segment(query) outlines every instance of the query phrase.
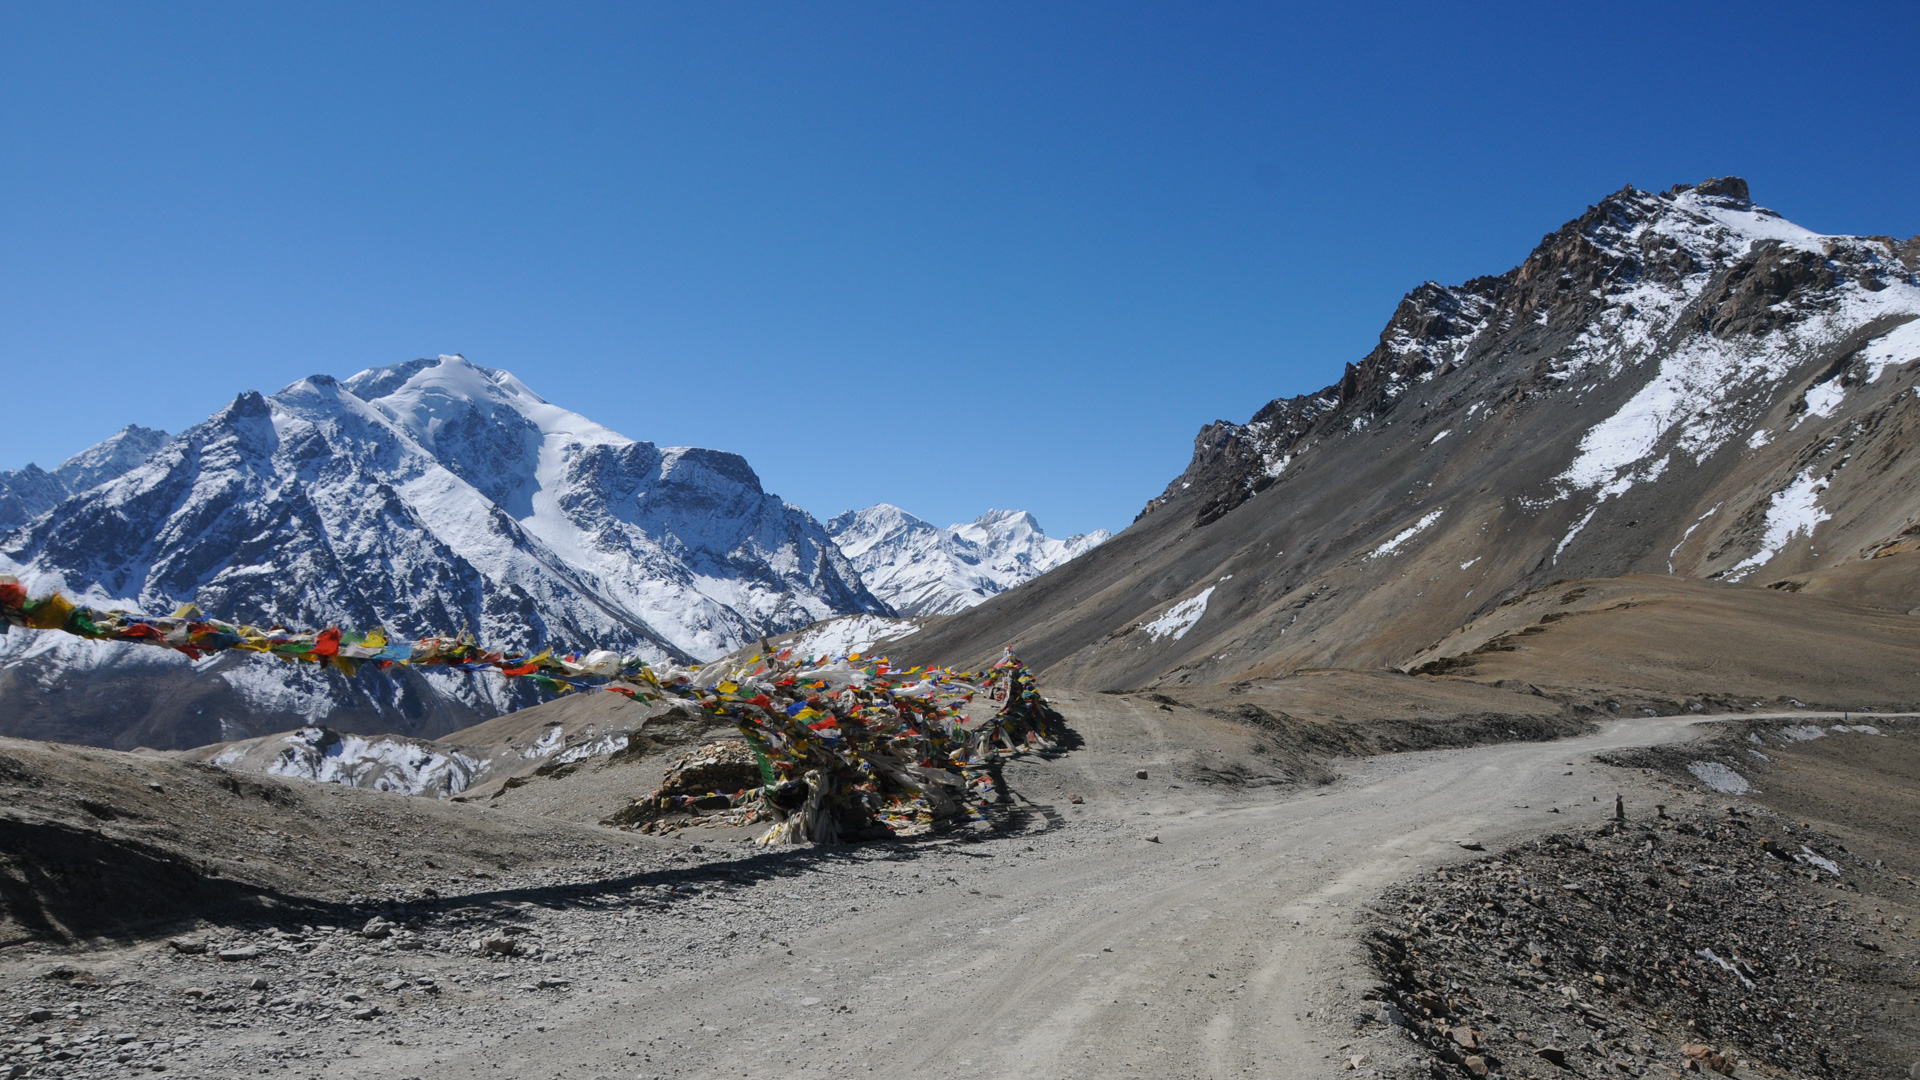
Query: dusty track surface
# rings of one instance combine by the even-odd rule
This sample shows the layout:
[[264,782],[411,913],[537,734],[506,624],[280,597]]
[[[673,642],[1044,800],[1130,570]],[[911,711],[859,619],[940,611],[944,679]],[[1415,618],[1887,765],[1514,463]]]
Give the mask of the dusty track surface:
[[[598,881],[453,896],[414,911],[414,930],[369,940],[352,925],[277,927],[305,939],[292,946],[265,926],[205,928],[201,935],[217,949],[250,941],[265,948],[258,958],[227,962],[149,944],[88,951],[15,950],[0,962],[0,990],[24,1008],[41,1001],[55,1017],[18,1028],[67,1042],[68,1061],[32,1054],[32,1075],[88,1075],[162,1063],[175,1075],[598,1077],[887,1074],[1014,1077],[1323,1075],[1361,1048],[1382,1068],[1412,1064],[1419,1051],[1396,1029],[1357,1030],[1356,1018],[1370,1011],[1358,907],[1412,871],[1471,857],[1459,839],[1492,845],[1610,815],[1616,790],[1644,812],[1640,771],[1594,765],[1594,752],[1682,740],[1702,717],[1620,720],[1585,738],[1408,754],[1349,763],[1338,782],[1318,787],[1201,789],[1151,705],[1067,696],[1061,706],[1090,735],[1085,750],[1008,767],[1020,831],[992,839],[769,854],[706,837],[670,869],[608,874]],[[508,932],[521,956],[487,956],[473,943]],[[54,981],[39,976],[58,960],[85,972]]]

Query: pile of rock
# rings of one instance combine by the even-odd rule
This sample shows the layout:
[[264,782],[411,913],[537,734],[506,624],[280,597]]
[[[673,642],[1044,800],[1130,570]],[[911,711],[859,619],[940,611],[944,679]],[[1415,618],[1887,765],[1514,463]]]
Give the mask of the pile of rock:
[[638,831],[649,833],[669,832],[692,825],[709,824],[709,817],[722,817],[725,824],[744,825],[754,819],[755,807],[749,805],[765,783],[759,760],[746,743],[733,740],[710,743],[682,753],[671,763],[657,789],[614,814],[603,823],[618,826],[636,826]]
[[1895,892],[1905,885],[1808,829],[1754,812],[1698,811],[1609,823],[1595,833],[1553,835],[1465,866],[1433,873],[1388,893],[1368,943],[1383,983],[1378,1019],[1405,1027],[1432,1052],[1437,1076],[1668,1075],[1668,1071],[1835,1077],[1902,1074],[1912,1055],[1881,1015],[1890,994],[1910,995],[1914,949],[1899,924],[1861,894],[1856,878]]

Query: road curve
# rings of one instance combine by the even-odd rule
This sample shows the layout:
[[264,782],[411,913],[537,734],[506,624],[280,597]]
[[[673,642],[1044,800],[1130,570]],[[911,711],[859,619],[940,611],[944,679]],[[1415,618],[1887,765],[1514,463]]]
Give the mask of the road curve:
[[[440,1074],[538,1076],[553,1061],[567,1061],[567,1076],[887,1075],[1048,1078],[1310,1076],[1334,1071],[1364,984],[1354,909],[1396,878],[1470,856],[1457,842],[1469,837],[1490,847],[1610,815],[1614,791],[1627,788],[1630,808],[1649,813],[1632,788],[1638,776],[1592,763],[1595,752],[1678,741],[1707,716],[1619,720],[1577,739],[1395,755],[1348,763],[1341,781],[1316,791],[1229,798],[1174,788],[1120,801],[1029,838],[947,847],[939,859],[911,860],[861,872],[898,876],[900,889],[814,920],[812,927],[683,976],[617,982],[546,1017],[538,1038],[433,1056]],[[1020,765],[1008,772],[1016,791],[1046,770],[1099,768],[1097,755]],[[817,908],[833,904],[830,893],[805,901]]]

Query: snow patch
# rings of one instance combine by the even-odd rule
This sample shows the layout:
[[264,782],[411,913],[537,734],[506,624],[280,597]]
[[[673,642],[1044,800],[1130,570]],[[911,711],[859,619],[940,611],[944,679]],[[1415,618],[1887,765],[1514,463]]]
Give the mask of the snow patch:
[[1169,636],[1176,640],[1183,638],[1197,623],[1205,613],[1210,596],[1215,590],[1215,586],[1210,586],[1197,595],[1174,605],[1158,618],[1142,627],[1156,642]]
[[1808,417],[1830,417],[1836,412],[1845,399],[1846,391],[1837,378],[1809,389],[1805,395],[1807,409],[1805,414],[1795,422],[1794,426]]
[[1711,948],[1702,948],[1697,950],[1695,955],[1716,964],[1739,979],[1746,989],[1750,990],[1755,989],[1756,985],[1732,963],[1720,957]]
[[1920,360],[1920,318],[1903,324],[1892,331],[1870,342],[1863,351],[1863,359],[1868,369],[1868,381],[1876,383],[1887,368]]
[[1553,563],[1557,564],[1558,558],[1591,521],[1599,508],[1597,503],[1577,522],[1563,538],[1556,548],[1552,558]]
[[873,615],[853,615],[827,620],[801,632],[789,646],[796,656],[812,658],[819,657],[841,657],[866,653],[877,645],[907,637],[920,631],[920,625],[910,619],[899,619]]
[[322,727],[306,727],[286,737],[288,746],[266,771],[272,775],[297,778],[411,795],[432,794],[445,797],[465,791],[483,762],[456,752],[445,752],[416,741],[393,737],[368,738],[363,736],[337,733]]
[[565,737],[563,728],[556,722],[531,746],[521,751],[521,756],[525,759],[530,759],[547,756],[557,751],[563,746]]
[[1444,512],[1444,507],[1429,512],[1411,526],[1376,548],[1368,557],[1375,558],[1396,554],[1407,541],[1425,530],[1437,521]]
[[1820,855],[1805,845],[1801,845],[1801,853],[1794,856],[1796,862],[1817,867],[1837,877],[1842,873],[1837,863],[1830,859]]
[[1826,481],[1816,476],[1811,467],[1784,489],[1772,496],[1765,522],[1765,531],[1758,552],[1725,571],[1725,580],[1738,581],[1768,563],[1794,538],[1804,535],[1810,538],[1818,525],[1830,519],[1832,515],[1818,505],[1818,495],[1826,489]]
[[1751,789],[1748,781],[1726,765],[1710,761],[1696,761],[1688,764],[1688,770],[1711,789],[1726,794],[1745,794]]
[[569,748],[556,755],[552,764],[558,765],[567,764],[598,756],[613,754],[625,749],[629,743],[629,735],[623,733],[607,735]]

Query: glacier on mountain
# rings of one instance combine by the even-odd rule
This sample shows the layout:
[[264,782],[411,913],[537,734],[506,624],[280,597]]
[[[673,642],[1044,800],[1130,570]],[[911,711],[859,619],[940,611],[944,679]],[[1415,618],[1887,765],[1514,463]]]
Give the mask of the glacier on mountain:
[[[658,661],[699,661],[839,613],[889,614],[814,517],[764,491],[750,465],[733,453],[637,442],[542,399],[509,373],[446,356],[360,372],[347,380],[315,375],[268,397],[251,391],[137,462],[109,461],[99,482],[0,537],[0,568],[16,573],[36,594],[56,587],[95,607],[165,612],[186,601],[230,619],[265,625],[383,627],[406,636],[469,631],[495,647],[612,648]],[[402,669],[356,677],[233,655],[221,659],[228,699],[211,698],[156,743],[186,745],[317,722],[435,735],[524,703],[523,692],[482,675]],[[96,643],[20,631],[0,638],[0,698],[71,683],[76,671],[139,661]],[[95,711],[58,721],[16,712],[4,733],[139,726],[151,731],[161,720],[108,715],[109,703],[70,695],[60,707]],[[178,670],[187,659],[147,649]],[[122,708],[130,714],[163,706],[142,701]],[[93,741],[111,742],[123,733],[103,729]]]
[[827,524],[828,533],[859,572],[871,591],[901,615],[947,615],[969,608],[1083,554],[1112,536],[1105,529],[1061,539],[1047,537],[1032,514],[1024,511],[991,510],[974,521],[941,529],[891,504],[884,503],[834,516]]

